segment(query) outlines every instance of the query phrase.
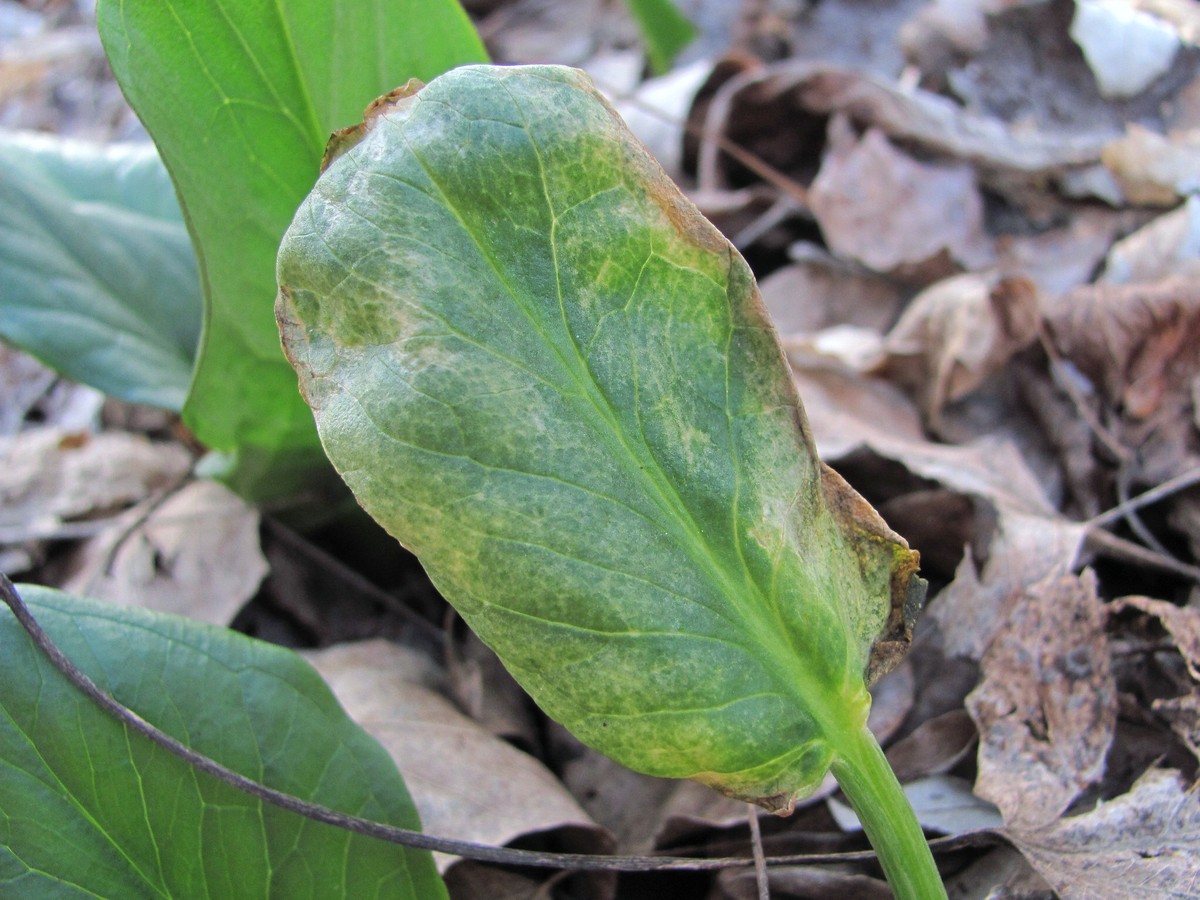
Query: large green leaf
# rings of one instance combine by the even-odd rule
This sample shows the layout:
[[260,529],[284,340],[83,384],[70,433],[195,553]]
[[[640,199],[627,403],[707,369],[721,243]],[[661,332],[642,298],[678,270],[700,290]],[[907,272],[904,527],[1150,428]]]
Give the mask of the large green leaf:
[[77,381],[126,400],[180,410],[187,391],[200,329],[201,301],[194,256],[167,173],[151,144],[101,145],[27,133],[0,133],[0,314],[0,335]]
[[[446,896],[429,854],[353,834],[270,806],[209,777],[110,718],[52,668],[11,615],[0,615],[0,890],[5,897],[206,898],[434,898]],[[346,812],[409,828],[419,827],[417,813],[388,754],[347,717],[317,673],[290,651],[181,618],[74,598],[48,589],[24,586],[21,594],[50,636],[95,682],[151,722],[202,753],[255,780]]]
[[195,380],[184,410],[185,421],[211,449],[240,453],[261,474],[260,485],[240,484],[249,494],[285,493],[296,485],[279,479],[286,467],[301,482],[307,469],[323,465],[310,416],[295,391],[273,322],[274,260],[280,237],[314,180],[329,132],[355,122],[368,101],[412,77],[429,78],[460,63],[486,59],[479,38],[454,0],[103,0],[96,10],[102,41],[121,87],[158,146],[178,190],[200,262],[206,298],[205,327]]
[[582,74],[569,69],[469,67],[447,74],[409,98],[396,98],[327,169],[284,238],[279,261],[281,329],[328,453],[362,504],[420,558],[434,581],[546,711],[590,744],[642,772],[694,778],[775,809],[819,782],[833,758],[861,735],[870,702],[863,677],[904,642],[907,596],[916,592],[915,555],[842,480],[819,463],[785,363],[745,261],[676,189]]

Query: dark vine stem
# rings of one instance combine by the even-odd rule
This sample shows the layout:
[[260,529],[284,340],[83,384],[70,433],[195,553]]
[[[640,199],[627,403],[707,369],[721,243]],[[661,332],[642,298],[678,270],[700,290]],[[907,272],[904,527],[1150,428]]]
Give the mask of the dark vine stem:
[[[253,781],[185,745],[146,720],[101,689],[62,652],[36,620],[7,576],[0,572],[0,595],[26,632],[49,661],[68,681],[119,722],[201,771],[245,793],[277,807],[338,828],[415,849],[440,852],[474,860],[498,864],[571,870],[642,872],[678,870],[705,871],[749,867],[755,862],[746,857],[697,858],[687,857],[603,855],[544,852],[492,846],[434,836],[342,813]],[[863,852],[767,857],[764,862],[769,865],[799,865],[876,859],[874,852]],[[958,847],[993,842],[994,836],[980,833],[960,836],[947,842]]]

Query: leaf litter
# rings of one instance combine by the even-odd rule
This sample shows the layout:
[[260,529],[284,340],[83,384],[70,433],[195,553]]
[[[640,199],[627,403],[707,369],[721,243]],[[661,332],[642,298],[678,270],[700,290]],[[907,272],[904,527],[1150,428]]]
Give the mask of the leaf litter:
[[[973,787],[967,805],[999,807],[1004,825],[928,823],[931,835],[985,828],[975,848],[940,855],[948,881],[975,897],[1052,890],[1062,897],[1194,896],[1200,876],[1200,807],[1194,787],[1200,750],[1200,588],[1195,579],[1200,538],[1200,434],[1195,281],[1200,254],[1195,148],[1200,142],[1200,68],[1194,12],[1181,3],[1136,3],[1141,28],[1174,41],[1168,64],[1142,73],[1112,70],[1120,60],[1093,50],[1105,40],[1104,4],[1058,0],[890,3],[886,24],[868,3],[722,4],[682,2],[703,30],[683,77],[625,81],[630,108],[672,107],[675,130],[654,136],[682,185],[750,259],[784,341],[820,452],[921,552],[933,590],[906,668],[912,684],[876,704],[887,753],[908,786]],[[431,832],[567,848],[734,853],[747,847],[746,808],[695,786],[630,774],[571,740],[500,679],[457,629],[446,629],[438,599],[406,555],[321,522],[288,548],[269,519],[260,545],[252,511],[230,512],[238,527],[183,540],[152,514],[133,522],[191,467],[191,453],[169,436],[100,426],[99,404],[84,394],[64,406],[61,386],[5,353],[3,373],[22,389],[5,392],[5,568],[62,584],[85,530],[96,548],[125,529],[102,579],[128,603],[138,582],[158,584],[173,546],[182,554],[170,574],[200,580],[236,546],[265,550],[272,571],[260,587],[262,561],[241,563],[239,628],[353,656],[372,646],[343,642],[382,633],[393,641],[369,652],[391,658],[398,646],[417,672],[370,714],[386,725],[410,702],[431,724],[421,735],[454,734],[485,748],[477,759],[449,750],[428,780],[441,807]],[[535,3],[468,2],[500,58],[594,64],[639,52],[635,31],[597,8],[542,35]],[[453,881],[455,896],[755,897],[749,874],[589,877],[528,876],[471,865]],[[50,59],[47,79],[13,82],[3,121],[117,138],[135,131],[101,82],[81,82],[77,65],[53,66],[53,48],[27,28],[20,44]],[[767,853],[861,850],[861,837],[838,826],[830,784],[787,821],[763,821]],[[773,870],[772,897],[886,896],[876,868],[852,862]],[[100,124],[61,104],[71,94],[104,97]],[[501,793],[484,804],[463,801],[451,785]],[[1136,498],[1173,479],[1184,486],[1143,505]],[[527,797],[503,793],[537,771]],[[404,766],[411,784],[430,757]],[[164,590],[200,593],[175,579]]]

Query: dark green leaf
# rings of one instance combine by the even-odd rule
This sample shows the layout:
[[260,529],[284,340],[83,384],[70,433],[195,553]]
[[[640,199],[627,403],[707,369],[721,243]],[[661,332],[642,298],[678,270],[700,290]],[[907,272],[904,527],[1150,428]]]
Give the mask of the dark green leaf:
[[448,74],[377,113],[360,141],[334,160],[298,214],[281,247],[279,313],[284,339],[331,459],[368,511],[418,554],[434,581],[549,714],[594,746],[642,772],[694,778],[774,808],[819,783],[843,735],[861,733],[869,705],[864,674],[905,640],[904,608],[916,558],[860,497],[818,461],[785,363],[745,261],[682,196],[581,73],[566,69],[468,67]]
[[125,400],[180,410],[187,391],[200,330],[201,302],[195,259],[170,181],[152,145],[94,145],[40,134],[0,134],[0,312],[0,334],[71,378]]
[[[205,330],[195,380],[183,414],[200,439],[213,449],[238,453],[264,473],[257,490],[243,479],[240,486],[251,493],[274,494],[293,490],[308,471],[324,466],[309,415],[295,392],[272,319],[274,258],[281,235],[316,176],[328,134],[357,120],[368,101],[412,77],[429,78],[455,65],[485,59],[479,39],[455,0],[244,0],[235,4],[209,0],[101,0],[97,12],[101,37],[121,87],[156,142],[176,185],[200,258],[207,308]],[[296,477],[285,482],[273,461]]]
[[[434,898],[446,896],[429,855],[357,835],[267,805],[197,771],[102,712],[49,665],[11,615],[0,615],[0,866],[0,895],[13,897],[198,898]],[[318,675],[292,652],[190,620],[75,598],[43,588],[23,586],[21,595],[52,638],[100,687],[173,736],[240,773],[267,785],[350,813],[409,828],[419,827],[417,814],[388,753],[348,718]]]

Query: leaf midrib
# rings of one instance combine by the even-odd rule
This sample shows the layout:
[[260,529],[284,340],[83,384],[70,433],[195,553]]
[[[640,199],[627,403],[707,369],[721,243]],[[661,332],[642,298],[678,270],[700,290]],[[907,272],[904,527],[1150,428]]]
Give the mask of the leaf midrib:
[[[765,653],[754,653],[752,647],[743,644],[749,656],[767,664],[781,684],[800,701],[799,707],[816,722],[826,738],[837,730],[841,717],[835,716],[822,679],[806,665],[776,605],[751,576],[744,561],[735,526],[731,535],[743,564],[740,574],[731,573],[716,558],[690,510],[679,495],[642,435],[639,448],[631,445],[609,398],[603,391],[564,320],[563,329],[573,354],[569,359],[545,330],[541,318],[528,306],[499,263],[446,192],[430,166],[407,136],[405,117],[400,130],[409,152],[424,172],[443,204],[486,262],[512,302],[546,344],[578,393],[564,396],[586,398],[590,409],[608,429],[600,433],[633,481],[647,488],[642,491],[665,515],[660,523],[715,585],[726,602],[712,613],[728,619],[733,613],[732,625],[743,629]],[[558,219],[550,199],[545,168],[538,145],[527,124],[521,126],[537,158],[543,193],[552,225],[548,239],[553,257],[560,312],[565,316],[565,301],[561,288],[557,243],[554,233]],[[753,603],[736,602],[744,591],[753,594]]]

